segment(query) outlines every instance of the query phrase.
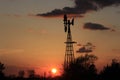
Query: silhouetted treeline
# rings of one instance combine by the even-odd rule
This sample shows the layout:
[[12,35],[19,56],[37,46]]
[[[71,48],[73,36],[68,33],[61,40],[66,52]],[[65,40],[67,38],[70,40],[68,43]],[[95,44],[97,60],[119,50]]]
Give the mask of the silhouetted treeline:
[[79,57],[74,61],[76,62],[71,62],[70,66],[69,67],[69,68],[64,69],[63,78],[63,80],[96,80],[97,78],[97,70],[94,64],[94,63],[97,59],[97,57],[93,55],[89,55],[87,54],[84,56]]
[[3,71],[5,68],[4,64],[0,62],[0,80],[120,80],[120,62],[115,59],[111,60],[113,61],[108,65],[108,64],[105,66],[104,67],[98,74],[97,69],[95,65],[95,61],[98,59],[95,55],[90,55],[86,54],[83,56],[79,56],[81,57],[76,58],[74,62],[71,62],[71,63],[68,68],[64,68],[63,66],[63,74],[61,76],[53,77],[48,77],[37,75],[36,75],[34,70],[28,70],[28,77],[25,77],[25,73],[24,70],[22,70],[18,72],[18,76],[13,75],[9,76],[5,76],[3,72]]
[[90,55],[86,54],[83,56],[81,56],[76,59],[75,58],[75,62],[71,62],[70,66],[68,67],[70,68],[64,69],[64,71],[62,76],[62,80],[120,80],[120,62],[115,59],[113,59],[111,63],[108,65],[108,64],[105,66],[104,67],[100,72],[99,74],[97,71],[97,69],[95,65],[95,60],[96,62],[97,58],[95,55]]
[[5,77],[3,71],[5,69],[4,64],[0,62],[0,78],[4,78]]
[[119,62],[115,59],[113,59],[111,64],[104,67],[100,74],[100,80],[120,80],[120,62]]

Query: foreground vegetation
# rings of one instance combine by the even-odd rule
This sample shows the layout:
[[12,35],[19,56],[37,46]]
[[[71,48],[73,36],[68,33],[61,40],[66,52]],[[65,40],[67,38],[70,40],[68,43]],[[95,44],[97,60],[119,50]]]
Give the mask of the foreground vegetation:
[[120,80],[120,62],[115,59],[114,58],[111,62],[111,64],[104,66],[104,67],[98,74],[95,64],[96,59],[97,61],[97,57],[94,55],[90,55],[86,54],[86,55],[78,57],[79,58],[76,58],[74,62],[70,62],[72,63],[68,66],[70,67],[66,69],[65,67],[63,73],[61,76],[57,77],[46,77],[38,75],[36,75],[34,70],[29,70],[28,73],[28,77],[23,76],[25,75],[25,72],[23,71],[19,71],[18,74],[20,75],[16,76],[5,76],[5,73],[4,75],[3,71],[5,68],[4,64],[0,62],[0,80]]

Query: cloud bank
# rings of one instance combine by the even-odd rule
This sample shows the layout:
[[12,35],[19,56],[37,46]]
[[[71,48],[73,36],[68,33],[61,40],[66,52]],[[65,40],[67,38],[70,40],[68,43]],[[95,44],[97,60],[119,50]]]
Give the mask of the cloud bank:
[[89,53],[93,51],[91,50],[89,50],[84,47],[80,47],[82,48],[78,48],[80,49],[75,52],[79,53]]
[[37,16],[48,17],[55,17],[60,16],[64,14],[67,14],[72,15],[77,17],[81,17],[81,15],[83,15],[88,12],[92,11],[96,11],[102,9],[106,7],[112,6],[116,6],[120,5],[120,0],[73,0],[74,2],[74,6],[72,7],[65,7],[62,9],[55,9],[49,12],[40,14],[39,13],[35,15]]
[[84,45],[77,50],[76,52],[79,53],[90,53],[94,51],[92,50],[96,47],[91,43],[89,42],[85,45]]
[[89,23],[85,23],[83,27],[84,29],[95,30],[110,30],[110,28],[106,27],[103,25],[95,23],[93,23],[87,22]]

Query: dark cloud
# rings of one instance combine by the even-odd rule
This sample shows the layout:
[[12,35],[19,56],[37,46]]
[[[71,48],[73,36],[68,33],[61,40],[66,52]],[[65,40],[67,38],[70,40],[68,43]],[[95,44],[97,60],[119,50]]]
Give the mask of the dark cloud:
[[111,32],[116,32],[116,30],[115,29],[111,29]]
[[68,14],[69,14],[76,17],[76,16],[79,17],[83,17],[82,14],[80,16],[79,12],[74,8],[66,7],[61,10],[62,9],[56,9],[50,12],[41,14],[37,14],[37,16],[50,17],[55,17],[64,15],[65,13]]
[[60,16],[64,14],[74,15],[75,17],[75,15],[78,16],[79,16],[86,13],[90,11],[96,11],[105,7],[114,5],[118,6],[120,4],[120,0],[73,0],[75,5],[72,7],[65,7],[62,9],[56,9],[50,12],[45,13],[41,14],[37,14],[37,16],[50,17]]
[[93,51],[91,50],[89,50],[84,47],[81,47],[80,49],[75,52],[80,53],[88,53]]
[[96,47],[91,43],[89,42],[85,45],[84,45],[77,50],[76,52],[79,53],[89,53],[94,51],[92,50]]
[[83,27],[84,29],[95,30],[110,30],[110,28],[106,27],[103,25],[95,23],[92,23],[88,22],[90,23],[85,23]]
[[120,5],[120,0],[91,0],[95,2],[99,5],[99,8],[102,8],[113,5],[117,6]]

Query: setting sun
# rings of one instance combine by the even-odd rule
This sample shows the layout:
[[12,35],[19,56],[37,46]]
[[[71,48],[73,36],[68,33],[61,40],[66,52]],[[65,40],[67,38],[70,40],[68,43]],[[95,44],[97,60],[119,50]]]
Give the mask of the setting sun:
[[57,69],[56,68],[52,68],[51,72],[54,74],[58,73],[57,72]]

